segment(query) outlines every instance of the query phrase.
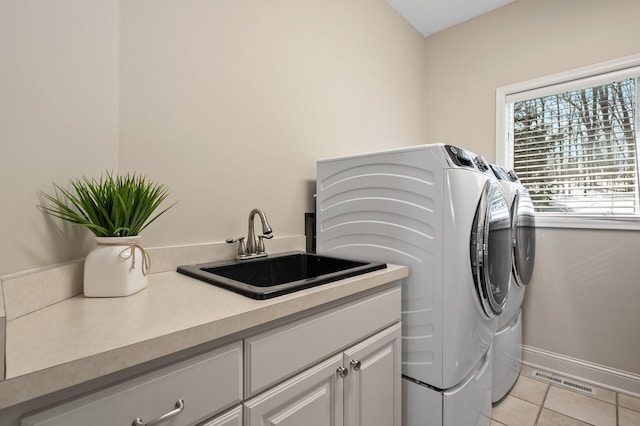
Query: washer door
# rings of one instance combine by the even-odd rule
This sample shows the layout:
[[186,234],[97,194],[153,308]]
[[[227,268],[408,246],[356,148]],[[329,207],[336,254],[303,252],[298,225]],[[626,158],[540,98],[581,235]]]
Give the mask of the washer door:
[[512,243],[510,214],[504,191],[498,181],[487,181],[484,186],[479,204],[476,213],[471,233],[471,267],[477,294],[485,315],[490,318],[501,313],[507,301],[512,264]]
[[535,216],[534,209],[531,198],[528,192],[525,188],[520,188],[516,193],[512,208],[512,214],[513,222],[512,227],[513,249],[513,264],[512,266],[516,284],[519,286],[527,285],[530,281],[533,273],[535,258]]

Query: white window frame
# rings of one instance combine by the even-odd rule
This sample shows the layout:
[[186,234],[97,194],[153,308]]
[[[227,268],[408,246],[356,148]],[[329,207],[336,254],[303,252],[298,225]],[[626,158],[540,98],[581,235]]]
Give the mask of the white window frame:
[[[497,88],[496,93],[496,163],[511,169],[513,168],[513,148],[507,139],[507,134],[509,123],[509,112],[506,106],[508,97],[512,98],[519,93],[539,89],[543,90],[548,86],[564,84],[571,88],[572,81],[581,80],[580,85],[582,86],[585,79],[592,79],[596,86],[600,75],[616,72],[625,72],[634,67],[640,67],[640,54],[637,54],[556,74]],[[627,229],[640,230],[640,218],[627,219],[617,218],[585,218],[544,216],[546,217],[536,217],[536,225],[541,227],[560,228],[608,229]]]

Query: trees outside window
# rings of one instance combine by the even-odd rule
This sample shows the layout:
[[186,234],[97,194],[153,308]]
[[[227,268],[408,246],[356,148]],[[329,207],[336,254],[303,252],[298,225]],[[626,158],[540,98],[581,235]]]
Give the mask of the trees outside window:
[[637,111],[637,88],[638,78],[628,78],[604,84],[555,93],[510,103],[508,107],[510,118],[509,140],[513,148],[513,168],[530,192],[537,212],[586,216],[627,216],[640,214],[640,203],[638,186]]
[[537,216],[537,224],[550,227],[625,229],[640,229],[640,153],[638,147],[640,140],[639,128],[640,124],[640,54],[638,54],[496,89],[496,163],[513,169],[530,192]]

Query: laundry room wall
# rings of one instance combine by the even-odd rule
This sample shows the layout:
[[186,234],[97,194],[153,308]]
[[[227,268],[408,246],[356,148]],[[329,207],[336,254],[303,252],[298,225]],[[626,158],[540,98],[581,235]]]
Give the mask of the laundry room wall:
[[168,184],[178,205],[144,235],[145,242],[151,246],[218,241],[246,234],[247,216],[253,207],[264,208],[276,236],[304,235],[304,212],[313,210],[315,186],[315,162],[320,158],[424,142],[424,38],[383,0],[260,1],[210,0],[139,0],[121,2],[121,116],[119,162],[121,169],[142,171]]
[[168,186],[177,205],[144,232],[142,243],[148,247],[222,241],[227,237],[246,235],[248,212],[256,206],[265,209],[276,237],[304,234],[304,213],[312,210],[316,159],[424,142],[424,87],[425,77],[424,38],[383,0],[282,0],[274,3],[255,0],[147,0],[125,1],[101,0],[27,0],[0,2],[0,94],[0,276],[84,257],[92,242],[88,232],[50,219],[37,209],[37,190],[53,191],[53,181],[65,185],[69,178],[82,176],[97,177],[106,170],[137,171]]
[[117,170],[118,158],[119,38],[119,7],[117,1],[106,0],[0,1],[0,183],[0,276],[68,260],[84,257],[91,244],[86,231],[52,220],[37,209],[39,191],[53,192],[53,181],[65,185],[70,177],[97,176],[105,170]]
[[[505,7],[426,38],[425,55],[427,61],[426,106],[426,138],[428,142],[443,141],[461,145],[490,159],[495,160],[495,92],[496,88],[617,58],[640,53],[640,27],[636,24],[640,11],[640,2],[633,0],[614,0],[607,2],[592,0],[518,0]],[[640,310],[638,306],[640,299],[638,248],[640,244],[640,231],[558,229],[539,228],[537,234],[537,255],[533,281],[527,289],[524,311],[524,332],[525,358],[558,369],[575,368],[576,374],[589,375],[595,382],[605,376],[615,382],[640,384]]]

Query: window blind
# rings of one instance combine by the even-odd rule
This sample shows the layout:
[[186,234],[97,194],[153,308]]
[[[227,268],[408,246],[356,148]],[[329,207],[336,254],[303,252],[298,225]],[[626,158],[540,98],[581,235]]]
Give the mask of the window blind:
[[638,188],[638,140],[637,136],[638,116],[638,88],[640,68],[629,69],[514,94],[507,97],[510,128],[508,138],[513,150],[513,168],[530,192],[537,213],[553,215],[616,217],[640,216],[640,200]]

